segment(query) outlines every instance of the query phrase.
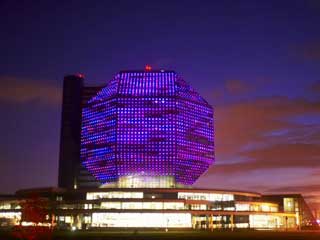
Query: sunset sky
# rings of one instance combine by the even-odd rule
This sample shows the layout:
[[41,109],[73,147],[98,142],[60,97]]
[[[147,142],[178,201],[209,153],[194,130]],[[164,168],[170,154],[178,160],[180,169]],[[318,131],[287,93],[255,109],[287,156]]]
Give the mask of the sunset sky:
[[215,135],[216,157],[215,163],[203,177],[196,183],[197,187],[219,188],[255,191],[265,193],[302,193],[313,207],[320,206],[320,15],[320,1],[284,1],[125,1],[27,1],[1,0],[0,5],[0,84],[1,133],[0,138],[0,193],[13,193],[16,189],[57,185],[60,124],[63,75],[77,73],[85,73],[87,85],[104,85],[120,70],[144,68],[147,63],[153,67],[174,70],[202,94],[215,109]]

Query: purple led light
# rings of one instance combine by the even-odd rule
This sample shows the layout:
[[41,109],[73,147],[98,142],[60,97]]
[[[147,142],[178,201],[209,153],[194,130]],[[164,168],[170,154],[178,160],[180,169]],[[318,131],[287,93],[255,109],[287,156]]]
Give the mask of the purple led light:
[[213,162],[214,158],[213,109],[202,97],[174,72],[140,71],[142,72],[122,72],[116,75],[105,88],[89,101],[83,111],[82,122],[81,153],[82,163],[97,179],[103,183],[115,182],[122,176],[138,175],[157,176],[174,176],[177,183],[189,185],[194,183],[200,175],[204,173]]

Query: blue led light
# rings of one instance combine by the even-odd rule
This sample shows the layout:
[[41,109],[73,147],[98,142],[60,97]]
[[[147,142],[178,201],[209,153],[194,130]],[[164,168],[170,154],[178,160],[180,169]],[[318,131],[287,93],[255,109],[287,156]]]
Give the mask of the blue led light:
[[141,174],[151,176],[174,176],[177,183],[189,185],[194,183],[201,174],[205,172],[214,161],[213,109],[202,97],[181,78],[173,72],[161,72],[143,71],[141,72],[122,72],[116,75],[96,96],[91,99],[83,110],[82,121],[81,152],[82,163],[97,179],[103,183],[115,182],[122,176],[136,175]]

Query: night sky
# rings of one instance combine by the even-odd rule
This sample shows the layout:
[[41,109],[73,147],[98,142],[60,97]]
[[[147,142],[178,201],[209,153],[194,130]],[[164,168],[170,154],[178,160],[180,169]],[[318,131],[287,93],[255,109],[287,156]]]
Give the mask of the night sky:
[[22,188],[49,186],[57,186],[62,87],[63,76],[72,73],[85,73],[87,85],[104,85],[120,70],[144,68],[146,63],[155,68],[175,70],[215,107],[216,164],[195,184],[200,187],[248,190],[266,193],[301,192],[312,206],[320,205],[320,5],[319,1],[172,1],[9,1],[0,1],[0,108],[1,112],[0,137],[0,193],[10,193]]

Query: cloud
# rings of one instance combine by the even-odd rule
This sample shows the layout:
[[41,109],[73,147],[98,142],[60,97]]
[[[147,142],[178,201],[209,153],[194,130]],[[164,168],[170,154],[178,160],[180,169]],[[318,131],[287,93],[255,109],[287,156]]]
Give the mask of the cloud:
[[24,103],[32,101],[38,101],[42,103],[51,104],[56,104],[61,102],[61,89],[54,85],[44,81],[38,81],[30,79],[24,79],[7,76],[1,76],[0,81],[2,86],[0,89],[0,101],[10,102],[15,103]]
[[[319,192],[320,195],[320,184],[315,184],[313,185],[309,185],[291,186],[286,186],[274,188],[271,188],[267,190],[268,192],[277,193],[295,193],[312,192]],[[315,197],[318,195],[309,195],[309,198]]]
[[241,189],[262,192],[273,186],[293,186],[307,184],[312,184],[317,181],[317,175],[314,174],[320,171],[320,127],[317,121],[309,121],[320,115],[320,102],[312,101],[305,99],[293,99],[286,97],[268,97],[254,100],[216,106],[215,111],[215,130],[216,162],[208,171],[198,183],[198,186],[214,187],[237,188],[241,185]]
[[245,152],[244,155],[250,159],[254,159],[254,162],[249,161],[250,165],[255,165],[255,167],[271,168],[294,167],[313,167],[320,166],[320,150],[319,145],[313,144],[295,143],[293,144],[276,144],[262,149],[258,149],[250,151]]
[[237,97],[242,96],[249,93],[253,90],[263,85],[264,84],[262,80],[261,79],[256,81],[255,83],[250,85],[246,82],[241,80],[235,79],[228,79],[223,82],[223,85],[218,88],[205,90],[205,97],[215,103],[215,107],[219,102],[225,102],[226,98],[231,97]]
[[316,82],[315,83],[311,85],[311,91],[315,93],[320,93],[320,81]]
[[233,163],[218,164],[212,167],[208,172],[220,172],[224,174],[229,174],[242,173],[250,171],[279,169],[282,168],[320,168],[320,145],[306,144],[277,144],[260,149],[255,149],[251,151],[246,151],[239,154],[247,160]]
[[[317,135],[313,137],[319,139],[320,131],[320,127],[311,127],[292,121],[291,118],[298,116],[304,116],[308,114],[320,114],[320,102],[313,102],[303,99],[290,99],[286,97],[271,97],[269,98],[263,98],[250,101],[218,106],[215,109],[215,126],[216,154],[217,160],[224,163],[230,159],[233,155],[237,155],[245,149],[260,147],[276,143],[281,141],[286,142],[293,138],[298,131],[300,131],[298,136],[303,136],[308,133]],[[301,142],[303,139],[299,139]]]
[[320,177],[320,168],[319,170],[313,173],[312,176]]
[[320,42],[315,42],[317,43],[311,43],[305,46],[303,50],[303,54],[306,59],[315,60],[320,60]]
[[320,60],[320,40],[314,40],[316,41],[307,42],[301,45],[297,46],[294,47],[294,51],[297,56],[297,57],[301,58],[301,57],[305,60]]
[[231,95],[238,95],[247,93],[252,90],[252,86],[250,85],[249,85],[243,81],[239,80],[227,80],[225,83],[225,88],[228,94],[229,93]]

